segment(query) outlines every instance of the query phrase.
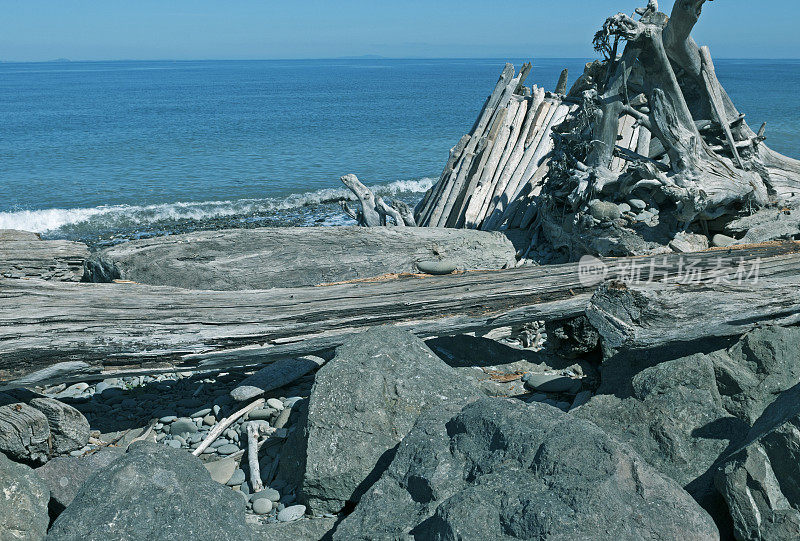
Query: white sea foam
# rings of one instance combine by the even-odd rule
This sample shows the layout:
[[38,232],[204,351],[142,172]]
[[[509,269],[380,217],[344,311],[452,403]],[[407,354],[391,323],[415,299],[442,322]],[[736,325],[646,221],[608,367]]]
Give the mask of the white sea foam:
[[[88,208],[27,210],[0,212],[0,229],[18,229],[41,233],[90,222],[100,228],[110,228],[140,224],[150,224],[162,221],[193,219],[200,220],[288,210],[305,206],[354,199],[353,194],[345,188],[329,188],[290,196],[283,198],[246,199],[223,201],[195,202],[177,202],[143,206],[125,205],[111,205]],[[404,193],[422,193],[429,189],[435,181],[431,177],[417,180],[402,180],[371,187],[380,196],[394,196]]]

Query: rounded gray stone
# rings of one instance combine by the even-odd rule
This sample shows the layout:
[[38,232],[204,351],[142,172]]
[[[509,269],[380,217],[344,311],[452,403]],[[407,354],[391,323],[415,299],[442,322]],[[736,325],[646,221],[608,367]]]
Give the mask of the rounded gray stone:
[[272,501],[267,498],[259,498],[261,499],[254,500],[252,505],[253,511],[256,514],[262,515],[270,513],[272,510]]
[[633,198],[628,201],[629,205],[630,203],[631,208],[638,210],[642,210],[646,208],[646,206],[647,206],[645,202],[639,199]]
[[306,505],[293,505],[285,508],[279,512],[277,517],[280,522],[289,522],[300,519],[305,513],[306,509]]
[[225,455],[229,455],[237,452],[240,450],[238,446],[234,444],[229,443],[221,446],[215,449],[218,454]]

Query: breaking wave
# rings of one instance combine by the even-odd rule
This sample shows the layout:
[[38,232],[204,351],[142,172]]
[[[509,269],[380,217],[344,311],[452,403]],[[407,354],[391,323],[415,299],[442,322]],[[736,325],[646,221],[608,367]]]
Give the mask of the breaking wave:
[[[354,199],[353,194],[345,188],[329,188],[278,198],[247,199],[199,202],[177,202],[142,206],[132,205],[111,205],[88,208],[27,210],[0,212],[0,229],[17,229],[43,233],[51,232],[70,226],[89,226],[93,229],[113,230],[166,222],[186,220],[204,221],[238,216],[261,215]],[[424,178],[416,180],[401,180],[371,187],[375,194],[386,197],[425,193],[433,184],[435,179]]]

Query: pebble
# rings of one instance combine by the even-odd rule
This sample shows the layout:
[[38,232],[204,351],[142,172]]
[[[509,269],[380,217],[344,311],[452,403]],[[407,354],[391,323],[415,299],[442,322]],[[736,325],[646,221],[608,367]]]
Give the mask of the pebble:
[[294,397],[287,398],[284,402],[284,407],[287,408],[291,408],[298,402],[302,400],[303,400],[303,398],[298,396],[294,396]]
[[221,408],[219,405],[215,404],[212,408],[212,409],[214,416],[218,416],[220,412]]
[[631,206],[629,204],[625,203],[620,203],[618,206],[622,214],[623,213],[628,212],[631,210]]
[[279,414],[274,422],[274,428],[283,428],[288,421],[292,410],[291,408],[287,408],[282,410]]
[[621,216],[621,212],[619,208],[616,204],[599,200],[595,200],[589,203],[589,212],[594,218],[602,222],[612,221],[617,219]]
[[203,417],[202,421],[204,425],[208,426],[212,426],[217,423],[216,422],[216,418],[212,415],[210,414]]
[[255,514],[263,515],[271,512],[273,506],[272,501],[266,498],[262,498],[254,501],[252,507]]
[[712,245],[716,247],[727,247],[734,244],[738,241],[731,237],[725,235],[719,234],[715,234],[712,238]]
[[211,413],[211,408],[204,408],[190,415],[190,417],[194,419],[197,418],[202,418]]
[[178,440],[174,439],[170,439],[168,440],[167,441],[167,445],[173,448],[177,449],[181,448],[181,444]]
[[192,420],[188,418],[182,418],[177,420],[170,425],[170,434],[192,434],[197,432],[198,428]]
[[229,455],[237,452],[240,450],[237,445],[229,443],[216,448],[216,452],[222,455]]
[[545,374],[529,373],[522,377],[527,388],[543,392],[576,394],[580,391],[581,383],[580,381],[558,374]]
[[284,409],[284,402],[276,398],[271,398],[266,401],[267,405],[277,411],[280,411]]
[[251,411],[248,418],[252,420],[268,420],[274,416],[277,411],[272,408],[259,408]]
[[251,497],[251,501],[262,498],[266,498],[273,502],[277,502],[280,500],[281,496],[279,492],[273,488],[267,487],[256,493]]
[[643,200],[634,198],[634,199],[627,200],[632,209],[641,210],[646,209],[647,205]]
[[173,422],[177,420],[177,416],[173,415],[166,415],[168,416],[161,417],[158,421],[163,424],[168,424]]
[[576,395],[575,399],[572,404],[569,411],[572,411],[580,407],[589,401],[593,394],[587,390],[586,391],[582,391]]
[[306,505],[293,505],[285,508],[279,512],[277,517],[280,522],[289,522],[300,519],[305,513],[306,509]]

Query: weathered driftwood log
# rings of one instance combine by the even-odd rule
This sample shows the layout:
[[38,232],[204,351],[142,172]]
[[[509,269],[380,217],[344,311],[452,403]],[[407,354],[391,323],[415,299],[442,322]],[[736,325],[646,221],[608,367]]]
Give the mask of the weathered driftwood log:
[[343,281],[392,273],[411,273],[417,271],[416,262],[443,259],[454,264],[457,270],[491,270],[515,265],[515,246],[504,234],[433,228],[367,228],[353,227],[318,227],[238,229],[200,232],[127,242],[104,250],[99,255],[106,267],[113,267],[118,278],[151,285],[165,285],[193,289],[234,290],[300,286]]
[[740,335],[761,325],[791,325],[800,322],[800,276],[795,271],[788,276],[763,278],[756,282],[748,281],[742,284],[732,283],[676,284],[666,285],[661,283],[628,285],[616,283],[604,285],[592,298],[587,314],[591,323],[599,331],[608,347],[642,349],[673,343],[686,342],[714,337]]
[[355,194],[360,203],[360,210],[353,210],[346,201],[341,202],[342,210],[362,227],[374,227],[390,225],[416,227],[416,223],[413,213],[407,205],[401,201],[392,201],[388,203],[378,196],[376,197],[371,190],[367,187],[352,173],[341,177],[341,181]]
[[359,180],[354,174],[349,174],[341,177],[342,183],[355,194],[359,201],[361,206],[360,212],[355,216],[350,216],[356,218],[360,226],[371,227],[377,227],[385,224],[379,212],[376,207],[376,200],[374,194],[364,185]]
[[[0,280],[0,387],[4,386],[109,377],[115,375],[253,365],[272,359],[326,351],[341,344],[346,337],[368,327],[386,324],[399,325],[423,337],[487,330],[539,320],[559,320],[582,314],[594,289],[603,278],[678,278],[686,274],[687,254],[608,260],[598,280],[587,280],[586,267],[578,264],[519,268],[490,272],[471,272],[458,275],[357,282],[326,286],[238,292],[189,290],[133,284],[76,284],[30,280]],[[742,260],[753,261],[760,257],[760,276],[800,274],[800,244],[784,243],[691,254],[694,269],[735,273]],[[713,303],[704,308],[713,311]]]
[[35,233],[13,230],[0,230],[0,277],[11,277],[18,278],[27,277],[61,281],[81,281],[84,273],[84,262],[89,258],[90,254],[86,245],[80,243],[63,240],[42,240]]

